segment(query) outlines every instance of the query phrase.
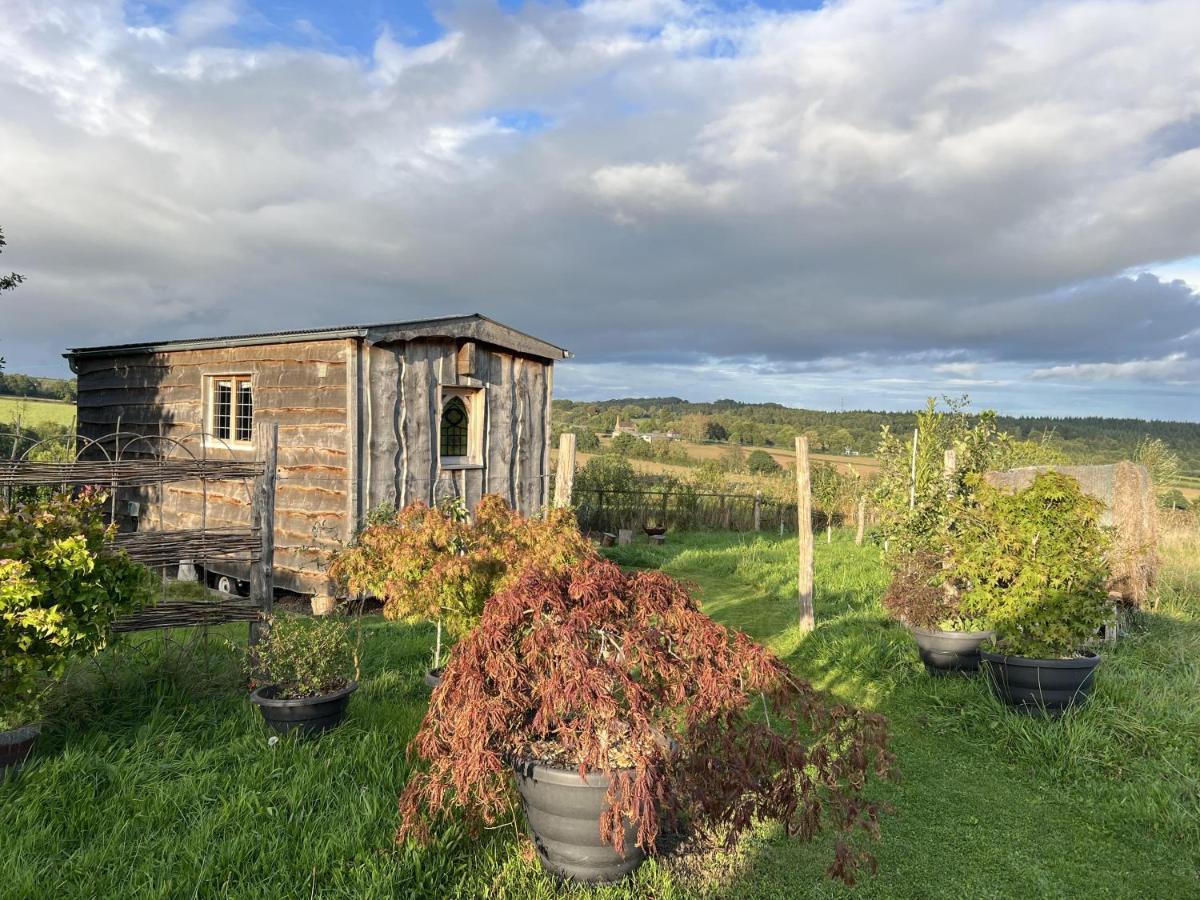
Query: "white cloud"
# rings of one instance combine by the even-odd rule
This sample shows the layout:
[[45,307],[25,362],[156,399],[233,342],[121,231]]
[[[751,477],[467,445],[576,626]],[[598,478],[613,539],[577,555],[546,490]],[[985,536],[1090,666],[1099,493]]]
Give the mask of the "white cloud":
[[[191,2],[165,25],[128,22],[121,2],[9,0],[0,37],[0,223],[10,241],[3,262],[26,275],[19,320],[3,322],[3,352],[14,367],[39,362],[66,344],[401,317],[476,308],[573,347],[583,360],[675,364],[705,379],[705,359],[751,371],[760,359],[783,370],[867,357],[931,386],[1012,365],[1003,379],[1018,386],[1031,371],[1126,371],[1150,386],[1184,378],[1200,352],[1200,304],[1190,289],[1146,276],[1199,247],[1200,79],[1190,35],[1200,31],[1200,7],[1192,0],[928,3],[846,0],[809,13],[742,9],[729,14],[682,0],[591,0],[579,7],[531,2],[513,14],[479,3],[436,7],[446,33],[426,46],[406,47],[385,27],[363,55],[282,45],[240,46],[230,36],[239,16],[259,15],[249,3]],[[534,110],[554,126],[523,134],[502,124],[507,113]]]
[[1200,383],[1200,359],[1190,358],[1186,353],[1178,352],[1156,359],[1142,359],[1119,362],[1079,363],[1038,368],[1031,373],[1031,377],[1037,379],[1081,379],[1101,381],[1115,380],[1160,381],[1176,384]]

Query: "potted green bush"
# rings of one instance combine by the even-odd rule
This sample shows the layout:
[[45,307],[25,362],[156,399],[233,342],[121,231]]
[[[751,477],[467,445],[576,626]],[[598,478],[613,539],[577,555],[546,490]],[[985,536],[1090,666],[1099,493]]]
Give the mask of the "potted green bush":
[[946,570],[941,557],[927,550],[917,549],[897,559],[893,575],[883,599],[883,604],[891,616],[905,625],[916,640],[922,661],[928,673],[934,675],[967,674],[977,671],[980,663],[980,646],[995,636],[982,619],[968,617],[963,611],[956,592],[946,579]]
[[268,619],[262,638],[250,648],[251,698],[270,727],[281,735],[296,731],[302,738],[318,735],[340,724],[345,717],[350,697],[358,687],[359,667],[358,645],[351,639],[349,623],[337,618],[281,614]]
[[424,677],[430,688],[440,684],[443,652],[443,630],[457,640],[477,624],[485,602],[528,564],[559,570],[591,550],[578,531],[572,511],[563,509],[548,510],[542,519],[526,518],[514,512],[499,495],[486,495],[470,517],[460,500],[431,507],[419,501],[393,513],[376,516],[357,536],[353,544],[334,554],[329,573],[351,593],[379,598],[386,618],[410,622],[428,621],[435,624],[436,634],[431,666]]
[[104,523],[105,495],[88,491],[76,496],[61,494],[20,504],[0,513],[0,775],[20,765],[28,757],[39,731],[40,702],[46,686],[62,676],[71,659],[95,654],[107,645],[114,621],[141,608],[152,596],[153,577],[149,570],[107,545],[116,528]]
[[963,611],[986,620],[997,636],[991,646],[985,645],[981,656],[992,688],[999,697],[1024,712],[1058,714],[1071,705],[1084,702],[1091,690],[1099,657],[1090,647],[1108,613],[1106,550],[1110,541],[1099,523],[1101,503],[1083,494],[1075,479],[1048,470],[1037,475],[1029,488],[1010,494],[977,480],[969,497],[955,501],[946,538]]
[[[614,881],[634,870],[655,846],[662,828],[681,824],[731,843],[760,818],[782,821],[790,834],[810,837],[825,826],[877,833],[879,809],[864,797],[870,774],[887,774],[891,763],[883,717],[826,702],[773,655],[741,633],[729,631],[700,612],[685,586],[658,571],[624,575],[616,565],[591,555],[556,573],[530,567],[486,605],[479,625],[452,650],[443,681],[409,750],[428,765],[410,779],[401,796],[398,840],[427,841],[437,821],[463,821],[475,829],[509,817],[514,780],[541,865],[554,874],[583,882]],[[848,879],[862,853],[841,842],[831,871]]]

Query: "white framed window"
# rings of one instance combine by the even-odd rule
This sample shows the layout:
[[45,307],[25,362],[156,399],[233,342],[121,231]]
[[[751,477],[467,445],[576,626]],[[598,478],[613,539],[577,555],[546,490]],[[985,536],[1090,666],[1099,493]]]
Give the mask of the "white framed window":
[[216,375],[208,377],[207,404],[207,430],[214,440],[231,444],[251,444],[253,440],[254,403],[252,379],[250,375]]
[[437,426],[437,443],[440,468],[467,468],[483,465],[483,442],[485,411],[483,389],[452,386],[441,386],[439,394],[439,412]]

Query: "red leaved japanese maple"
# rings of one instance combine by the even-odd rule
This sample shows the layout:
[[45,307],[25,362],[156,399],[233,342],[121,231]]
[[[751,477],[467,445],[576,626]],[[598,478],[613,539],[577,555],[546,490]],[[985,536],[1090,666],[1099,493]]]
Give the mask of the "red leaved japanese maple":
[[[652,852],[661,827],[683,825],[732,841],[758,818],[781,820],[790,834],[809,838],[824,827],[878,833],[878,808],[864,797],[869,775],[887,775],[893,759],[887,748],[886,721],[880,716],[827,702],[761,645],[702,614],[683,584],[661,573],[625,574],[615,565],[592,555],[562,572],[530,569],[485,605],[480,625],[456,646],[410,752],[428,762],[428,769],[414,775],[401,795],[398,839],[428,840],[431,823],[458,810],[471,825],[492,824],[512,809],[511,763],[522,758],[611,777],[601,835],[620,851],[625,820],[637,824],[639,845]],[[860,854],[842,842],[830,872],[849,879]]]

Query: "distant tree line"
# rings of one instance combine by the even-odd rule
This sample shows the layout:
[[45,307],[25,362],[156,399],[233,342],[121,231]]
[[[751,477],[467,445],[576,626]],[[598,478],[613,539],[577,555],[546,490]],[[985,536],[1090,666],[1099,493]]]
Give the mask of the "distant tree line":
[[[775,403],[752,404],[729,400],[695,404],[675,397],[617,399],[593,402],[554,400],[553,423],[555,432],[573,431],[580,435],[582,449],[585,435],[611,433],[619,416],[622,423],[632,423],[641,433],[674,431],[686,440],[697,442],[725,442],[748,447],[791,447],[796,435],[807,435],[815,452],[873,454],[878,446],[882,428],[886,425],[895,433],[910,432],[916,423],[915,412],[850,411],[836,412],[791,408]],[[1179,459],[1181,475],[1200,474],[1200,423],[1091,417],[999,416],[995,418],[996,427],[1018,440],[1036,442],[1061,453],[1068,460],[1079,463],[1110,462],[1135,456],[1145,439],[1160,439]],[[668,449],[638,452],[669,453]],[[755,465],[766,465],[758,458]]]
[[77,394],[76,380],[70,379],[40,378],[22,374],[0,372],[0,396],[10,396],[75,401]]

